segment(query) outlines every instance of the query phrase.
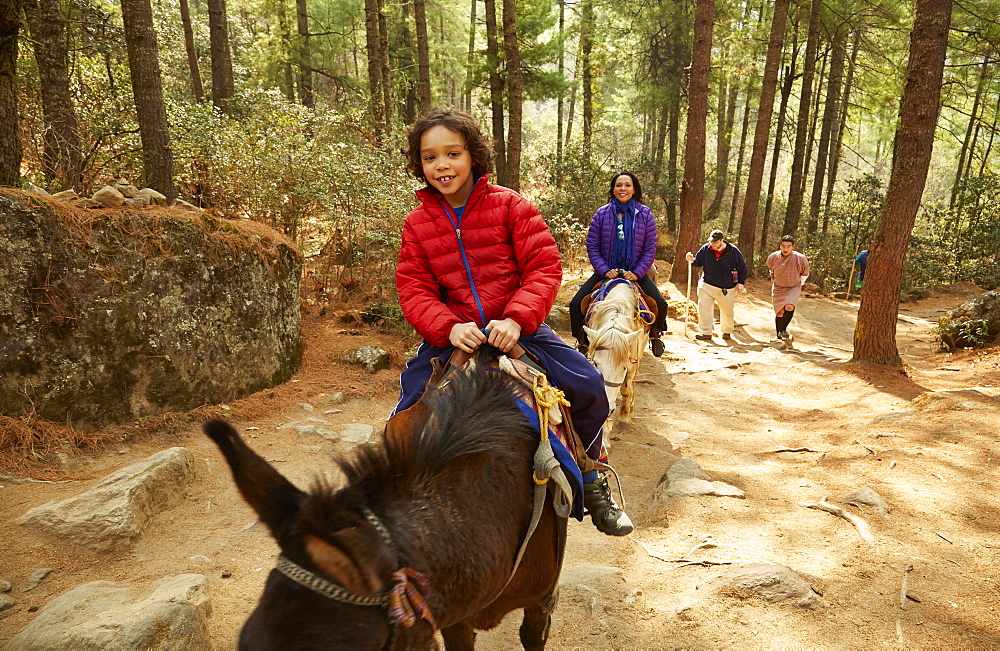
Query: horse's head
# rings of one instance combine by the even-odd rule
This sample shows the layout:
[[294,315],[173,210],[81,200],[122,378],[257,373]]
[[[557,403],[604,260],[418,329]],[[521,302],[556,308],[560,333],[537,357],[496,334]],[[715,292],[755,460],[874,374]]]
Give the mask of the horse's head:
[[318,488],[309,494],[298,489],[244,443],[235,430],[225,422],[216,420],[205,423],[203,430],[220,447],[230,467],[239,490],[270,531],[282,551],[277,568],[270,573],[260,601],[242,629],[239,644],[240,649],[305,648],[349,648],[434,647],[432,627],[422,625],[408,630],[404,640],[393,632],[388,613],[388,587],[393,583],[398,561],[391,539],[372,513],[369,519],[365,509],[337,507],[352,500],[330,500],[330,489]]
[[[602,374],[610,410],[604,429],[606,446],[613,425],[617,399],[620,393],[627,397],[631,395],[631,385],[638,367],[638,362],[648,340],[647,334],[641,329],[628,332],[612,326],[596,330],[584,326],[589,343],[588,358]],[[630,411],[631,403],[626,403],[623,407],[627,416]]]

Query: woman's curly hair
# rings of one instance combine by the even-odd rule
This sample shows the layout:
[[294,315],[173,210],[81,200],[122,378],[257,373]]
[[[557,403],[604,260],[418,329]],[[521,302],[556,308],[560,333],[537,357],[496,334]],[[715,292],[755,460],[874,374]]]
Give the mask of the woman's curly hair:
[[482,175],[492,171],[495,155],[490,142],[483,134],[476,120],[466,112],[450,109],[432,108],[422,116],[411,126],[407,135],[407,149],[403,152],[406,158],[406,169],[413,177],[426,183],[427,180],[423,172],[420,150],[420,139],[427,130],[439,125],[459,134],[463,137],[473,162],[473,172],[474,180],[478,180]]

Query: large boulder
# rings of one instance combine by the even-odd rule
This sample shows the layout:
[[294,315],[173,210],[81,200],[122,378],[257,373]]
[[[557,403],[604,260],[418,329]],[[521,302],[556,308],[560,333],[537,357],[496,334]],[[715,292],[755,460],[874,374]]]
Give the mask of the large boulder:
[[5,645],[4,651],[25,651],[65,649],[90,649],[108,651],[131,651],[135,649],[212,649],[207,620],[212,610],[207,578],[196,573],[163,578],[144,590],[108,581],[98,581],[82,585],[50,601],[31,622]]
[[945,346],[950,350],[966,347],[976,348],[983,347],[995,340],[1000,332],[1000,290],[993,290],[983,294],[947,313],[940,319],[937,330]]
[[159,207],[85,211],[24,192],[0,190],[0,373],[0,415],[19,416],[33,409],[42,418],[87,429],[239,398],[288,380],[301,362],[302,348],[299,290],[302,256],[290,241],[260,224]]
[[31,509],[13,522],[41,534],[65,539],[96,552],[102,552],[128,548],[138,540],[154,516],[179,504],[195,476],[193,455],[187,449],[178,447],[163,451],[111,474],[90,490],[65,500],[52,502]]

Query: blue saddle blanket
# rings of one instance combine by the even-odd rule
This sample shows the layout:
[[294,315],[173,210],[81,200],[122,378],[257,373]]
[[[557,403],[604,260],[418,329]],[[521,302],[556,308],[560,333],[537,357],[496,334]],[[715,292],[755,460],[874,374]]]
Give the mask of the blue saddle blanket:
[[[549,439],[555,456],[564,470],[573,490],[573,504],[571,516],[582,522],[584,512],[583,491],[583,479],[581,471],[574,457],[565,446],[560,438],[549,428]],[[540,424],[537,412],[524,399],[517,399],[516,404],[536,431],[540,431]]]

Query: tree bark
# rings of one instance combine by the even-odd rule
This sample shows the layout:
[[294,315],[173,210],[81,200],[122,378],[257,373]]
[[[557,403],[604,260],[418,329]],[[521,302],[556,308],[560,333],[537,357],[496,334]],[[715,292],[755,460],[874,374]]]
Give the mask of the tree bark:
[[728,179],[728,166],[731,153],[732,130],[734,125],[736,105],[738,94],[737,77],[727,86],[724,81],[720,86],[719,131],[717,138],[717,153],[714,196],[706,214],[706,218],[713,219],[718,218]]
[[199,103],[203,101],[204,97],[204,90],[198,62],[197,49],[196,51],[194,40],[188,0],[179,0],[181,18],[188,64],[192,85],[192,90],[195,97]]
[[803,201],[803,183],[805,164],[804,155],[808,134],[813,79],[815,70],[822,0],[812,0],[803,72],[792,164],[790,185],[783,234],[793,235],[797,232]]
[[733,194],[729,214],[727,232],[733,232],[735,227],[735,219],[741,186],[742,172],[744,160],[746,141],[748,132],[750,111],[749,102],[749,93],[744,107],[736,171],[735,174]]
[[900,111],[900,120],[894,143],[892,169],[885,200],[872,241],[854,336],[854,361],[890,365],[901,364],[895,338],[902,270],[916,216],[927,178],[939,110],[942,80],[947,48],[952,5],[951,0],[917,0],[914,24],[910,35],[909,62]]
[[752,275],[759,204],[764,168],[769,138],[772,113],[788,11],[789,0],[776,0],[772,19],[753,141],[747,184],[740,223],[739,246],[748,264],[748,269]]
[[[470,15],[469,40],[469,46],[466,65],[466,73],[464,103],[465,112],[472,113],[472,107],[473,70],[475,63],[475,39],[477,28],[477,10],[478,0],[471,0]],[[560,48],[560,75],[562,71],[561,63],[562,59],[562,51]],[[560,107],[561,105],[561,94],[560,96]]]
[[668,230],[673,233],[677,233],[678,227],[677,207],[678,199],[678,176],[677,162],[679,147],[679,130],[680,94],[676,93],[670,99],[670,112],[668,130],[668,158],[666,166],[667,172],[667,195],[665,199]]
[[399,57],[400,73],[405,80],[406,93],[402,103],[402,111],[403,119],[406,124],[412,124],[416,119],[419,101],[416,94],[417,79],[415,69],[415,45],[410,27],[413,21],[413,5],[412,0],[404,0],[402,5],[403,13],[403,19],[401,33],[402,50]]
[[47,181],[58,180],[62,189],[79,189],[82,181],[82,148],[76,111],[72,100],[69,73],[68,40],[62,6],[60,0],[26,0],[24,4],[26,23],[30,33],[38,69],[43,116],[45,124],[43,156],[44,173]]
[[[810,202],[809,222],[815,232],[822,203],[822,195],[831,140],[834,132],[837,115],[840,109],[840,89],[843,73],[843,69],[846,57],[845,34],[839,34],[833,39],[831,62],[821,130]],[[824,213],[822,232],[827,232],[828,216]]]
[[505,144],[503,98],[503,85],[500,73],[499,49],[498,45],[495,0],[485,0],[487,43],[487,63],[489,70],[490,91],[492,115],[492,127],[495,155],[496,183],[500,185],[507,185],[506,149]]
[[836,183],[840,160],[842,156],[843,136],[849,114],[850,99],[860,42],[860,31],[856,31],[854,35],[851,58],[843,91],[840,111],[838,117],[835,142],[831,150],[825,207],[826,212],[829,213],[834,189]]
[[[556,141],[557,153],[556,157],[557,163],[557,169],[561,171],[557,177],[557,186],[561,187],[562,173],[561,175],[563,152],[563,129],[564,93],[560,90],[557,97],[557,143]],[[559,9],[558,20],[558,35],[561,46],[559,49],[558,62],[558,74],[560,82],[564,81],[565,75],[565,0],[558,0]]]
[[508,104],[508,133],[506,159],[508,187],[516,191],[520,191],[520,173],[523,89],[520,52],[516,23],[516,0],[504,0],[503,7],[504,48],[506,60]]
[[429,48],[426,15],[426,0],[414,0],[414,12],[417,49],[418,79],[417,92],[420,113],[424,113],[431,108],[431,91],[429,57]]
[[144,185],[164,194],[169,202],[176,198],[176,192],[172,177],[173,173],[173,157],[171,148],[169,127],[163,98],[161,74],[158,59],[158,47],[149,0],[121,0],[124,29],[130,72],[130,76],[141,140],[144,175]]
[[23,155],[19,126],[18,97],[16,80],[18,45],[18,37],[20,29],[19,0],[0,0],[0,186],[20,186],[20,168]]
[[774,144],[769,176],[769,180],[761,229],[761,246],[765,249],[768,239],[776,184],[777,170],[780,158],[782,141],[786,119],[788,101],[796,76],[794,72],[797,53],[797,46],[793,37],[791,60],[789,64],[785,69],[786,73],[782,85],[780,102],[774,140]]
[[681,218],[672,270],[671,279],[675,283],[686,282],[688,264],[685,258],[686,253],[698,250],[704,195],[705,173],[705,136],[708,107],[708,82],[711,60],[712,33],[715,10],[715,0],[696,0],[691,65],[688,89],[688,112],[685,145],[685,157],[684,174],[680,196]]
[[[381,140],[385,118],[384,95],[382,91],[381,40],[379,35],[378,0],[365,0],[365,31],[367,62],[367,71],[372,120],[375,126],[377,139]],[[420,27],[418,23],[417,31],[419,40]]]
[[[225,0],[207,0],[210,32],[210,48],[212,75],[212,101],[214,106],[224,112],[228,112],[228,101],[234,93],[234,81],[228,33],[228,24]],[[134,5],[134,0],[122,0],[123,8],[126,1]]]
[[979,109],[986,84],[991,57],[988,52],[983,58],[981,65],[980,74],[966,131],[961,147],[953,185],[950,196],[949,207],[954,208],[961,189],[967,179],[965,173],[967,169],[966,160],[967,155],[971,161],[973,148],[970,148],[974,128],[978,122]]
[[591,55],[593,47],[593,34],[595,23],[593,0],[581,0],[581,21],[580,25],[581,35],[582,96],[583,130],[583,154],[586,160],[590,160],[591,155],[594,113],[593,108],[593,84],[591,60]]
[[392,90],[392,84],[389,57],[389,40],[387,24],[387,18],[384,5],[384,0],[377,0],[380,62],[381,72],[380,77],[383,99],[384,125],[387,133],[391,131],[393,111]]
[[[314,106],[313,83],[311,48],[307,0],[296,0],[298,39],[298,48],[297,55],[298,67],[297,82],[300,103],[308,108]],[[227,53],[229,40],[227,36]],[[230,63],[230,78],[232,73]]]

